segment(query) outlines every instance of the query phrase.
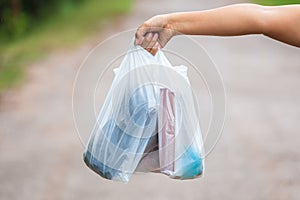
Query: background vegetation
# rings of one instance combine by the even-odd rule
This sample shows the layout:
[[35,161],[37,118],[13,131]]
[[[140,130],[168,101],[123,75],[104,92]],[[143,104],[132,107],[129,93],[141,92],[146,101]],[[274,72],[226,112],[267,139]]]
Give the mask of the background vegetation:
[[300,4],[300,0],[252,0],[252,2],[257,3],[263,5],[280,5],[295,4]]
[[110,1],[104,0],[53,0],[49,1],[33,0],[0,0],[0,91],[8,88],[19,83],[22,77],[24,66],[29,63],[37,59],[41,58],[46,54],[54,49],[73,46],[77,44],[94,32],[99,30],[103,21],[112,19],[112,17],[128,12],[132,4],[132,0],[114,0]]

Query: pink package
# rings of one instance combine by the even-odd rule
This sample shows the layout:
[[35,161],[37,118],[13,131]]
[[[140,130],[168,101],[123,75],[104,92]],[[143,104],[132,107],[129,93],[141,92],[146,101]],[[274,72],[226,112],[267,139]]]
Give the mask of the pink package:
[[160,171],[165,174],[170,175],[174,172],[175,147],[175,95],[173,92],[166,88],[161,88],[160,91],[160,108],[158,124],[158,135],[159,151],[159,155]]

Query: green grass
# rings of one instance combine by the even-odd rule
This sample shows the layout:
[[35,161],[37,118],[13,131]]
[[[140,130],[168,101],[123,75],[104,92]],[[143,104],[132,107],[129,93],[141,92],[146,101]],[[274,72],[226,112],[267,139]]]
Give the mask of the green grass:
[[253,3],[255,3],[263,5],[275,6],[276,5],[281,5],[296,4],[300,4],[300,0],[252,0]]
[[36,27],[28,34],[12,42],[3,42],[0,45],[0,91],[11,87],[17,85],[22,82],[23,75],[25,66],[32,62],[42,58],[51,51],[62,48],[69,48],[79,44],[87,38],[101,29],[101,22],[111,20],[114,16],[123,14],[129,11],[134,0],[90,0],[83,3],[83,4],[62,14],[55,15]]

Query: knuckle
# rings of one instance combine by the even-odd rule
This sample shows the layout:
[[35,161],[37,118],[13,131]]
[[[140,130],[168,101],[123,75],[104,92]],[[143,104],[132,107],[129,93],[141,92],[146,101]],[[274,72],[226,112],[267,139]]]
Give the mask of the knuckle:
[[151,27],[151,23],[149,21],[145,21],[142,26],[146,28]]

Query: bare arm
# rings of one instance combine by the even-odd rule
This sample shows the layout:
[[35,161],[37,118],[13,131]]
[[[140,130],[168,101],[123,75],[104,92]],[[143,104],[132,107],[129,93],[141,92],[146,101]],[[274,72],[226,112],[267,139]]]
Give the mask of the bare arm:
[[159,15],[152,18],[143,23],[138,29],[136,33],[136,43],[142,46],[154,55],[159,47],[164,47],[167,42],[176,34],[200,35],[233,36],[251,34],[263,34],[272,38],[300,48],[300,5],[280,6],[276,6],[272,7],[268,6],[262,6],[254,4],[237,4],[235,5],[227,6],[210,10],[190,12],[174,13],[163,15]]

